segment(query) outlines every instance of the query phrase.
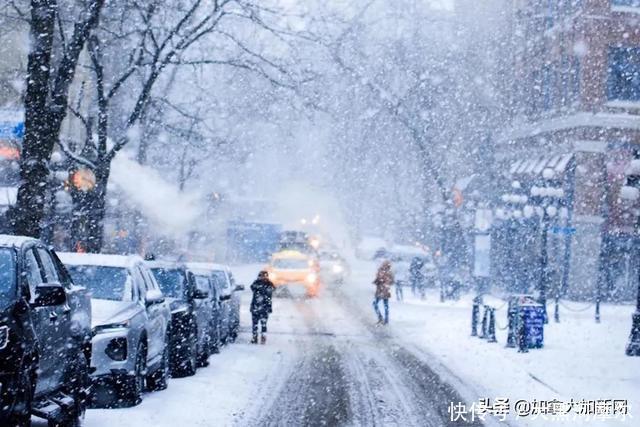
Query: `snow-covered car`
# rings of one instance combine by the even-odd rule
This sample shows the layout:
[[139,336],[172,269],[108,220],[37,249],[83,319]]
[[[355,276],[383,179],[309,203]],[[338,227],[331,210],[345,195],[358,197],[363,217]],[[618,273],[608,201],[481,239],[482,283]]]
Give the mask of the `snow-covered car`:
[[172,323],[170,351],[171,371],[173,376],[190,376],[195,374],[197,367],[207,366],[210,353],[218,351],[220,340],[218,335],[211,332],[217,327],[214,323],[214,311],[217,311],[217,304],[214,300],[215,293],[207,275],[190,270],[184,265],[162,261],[145,261],[156,279],[171,308]]
[[96,387],[95,402],[100,405],[113,406],[129,406],[139,404],[145,386],[150,390],[166,389],[169,372],[169,348],[171,312],[169,306],[155,279],[140,257],[116,255],[61,253],[60,257],[65,264],[74,281],[87,287],[91,294],[93,335],[91,363],[92,377]]
[[208,271],[213,285],[218,296],[220,321],[219,332],[222,343],[233,342],[237,337],[239,332],[240,318],[240,297],[239,292],[244,291],[244,286],[235,283],[235,280],[228,266],[219,264],[199,262],[192,262],[187,264],[190,269],[201,271]]
[[32,238],[1,235],[0,243],[0,426],[30,426],[31,413],[48,420],[51,425],[78,425],[85,412],[85,398],[89,388],[89,359],[91,352],[91,316],[90,301],[85,288],[75,285],[54,251],[47,249],[41,241]]
[[374,256],[382,250],[388,246],[385,240],[378,237],[366,236],[361,239],[355,250],[356,257],[365,260],[370,260],[374,259]]
[[408,265],[415,260],[418,260],[420,264],[420,270],[425,281],[426,287],[434,287],[435,285],[437,273],[437,267],[433,260],[432,255],[428,252],[420,247],[408,245],[393,245],[389,251],[388,250],[387,258],[395,264],[402,263],[407,263]]
[[323,282],[328,283],[342,284],[347,280],[350,275],[350,269],[349,265],[343,257],[336,251],[323,251],[319,253],[318,257],[320,268],[320,274]]

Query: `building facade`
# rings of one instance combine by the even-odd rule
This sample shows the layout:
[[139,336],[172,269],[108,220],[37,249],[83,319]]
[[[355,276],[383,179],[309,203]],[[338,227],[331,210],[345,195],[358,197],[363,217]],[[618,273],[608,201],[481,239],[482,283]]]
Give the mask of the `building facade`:
[[[501,157],[504,164],[503,216],[512,223],[514,213],[527,222],[535,260],[540,265],[544,265],[541,243],[547,241],[551,286],[560,286],[562,293],[574,298],[591,298],[596,294],[613,299],[630,299],[636,288],[638,269],[634,250],[636,238],[637,205],[620,197],[620,188],[624,184],[626,167],[640,148],[640,0],[515,0],[512,4],[513,81],[510,125],[502,130],[499,139]],[[540,236],[546,230],[547,238]]]

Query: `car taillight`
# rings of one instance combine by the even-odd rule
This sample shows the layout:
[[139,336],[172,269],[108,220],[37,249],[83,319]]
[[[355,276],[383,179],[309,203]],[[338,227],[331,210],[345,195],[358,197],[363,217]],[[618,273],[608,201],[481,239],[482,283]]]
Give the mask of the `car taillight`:
[[115,361],[122,361],[126,360],[127,356],[127,339],[124,337],[118,337],[112,339],[106,347],[105,352],[109,357]]

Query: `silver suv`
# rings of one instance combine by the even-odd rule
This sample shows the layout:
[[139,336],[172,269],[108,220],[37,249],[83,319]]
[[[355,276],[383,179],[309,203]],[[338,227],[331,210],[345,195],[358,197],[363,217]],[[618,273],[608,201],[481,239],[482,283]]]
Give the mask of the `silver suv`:
[[139,256],[128,256],[92,254],[62,253],[58,254],[76,283],[86,286],[92,296],[92,327],[93,331],[91,369],[95,387],[94,403],[100,406],[131,406],[139,403],[146,383],[148,390],[166,389],[169,372],[169,339],[171,314],[170,309],[155,279]]

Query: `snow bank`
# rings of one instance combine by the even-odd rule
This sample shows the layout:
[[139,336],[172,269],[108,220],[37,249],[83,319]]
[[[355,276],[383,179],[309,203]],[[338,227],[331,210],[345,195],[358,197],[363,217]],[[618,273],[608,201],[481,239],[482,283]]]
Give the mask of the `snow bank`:
[[110,184],[115,184],[124,196],[149,219],[151,226],[161,233],[180,236],[191,229],[201,213],[201,208],[198,202],[200,197],[194,193],[180,192],[177,186],[166,181],[157,170],[140,164],[129,158],[125,154],[121,153],[113,160],[110,179]]
[[[514,426],[546,427],[550,425],[568,426],[579,425],[618,426],[637,425],[640,407],[640,375],[638,359],[625,356],[624,351],[631,325],[632,306],[605,304],[601,307],[602,323],[596,324],[594,320],[594,308],[583,303],[563,302],[561,308],[561,323],[550,322],[545,328],[545,348],[519,353],[514,349],[505,347],[507,331],[506,306],[501,300],[488,298],[484,301],[496,308],[498,343],[493,344],[470,335],[471,295],[466,295],[459,301],[440,303],[437,291],[430,290],[425,301],[411,297],[409,289],[405,288],[405,303],[391,302],[391,317],[390,332],[408,345],[416,347],[426,355],[434,357],[449,371],[453,383],[462,383],[459,391],[469,404],[481,398],[509,397],[512,403],[519,399],[550,400],[556,398],[563,401],[587,399],[628,399],[632,419],[572,419],[515,418],[512,411],[506,422]],[[370,313],[373,323],[374,317],[370,304],[373,295],[369,283],[375,272],[375,264],[361,262],[353,268],[353,284],[358,286],[344,288],[365,313]],[[553,306],[549,303],[549,310],[552,315]]]

